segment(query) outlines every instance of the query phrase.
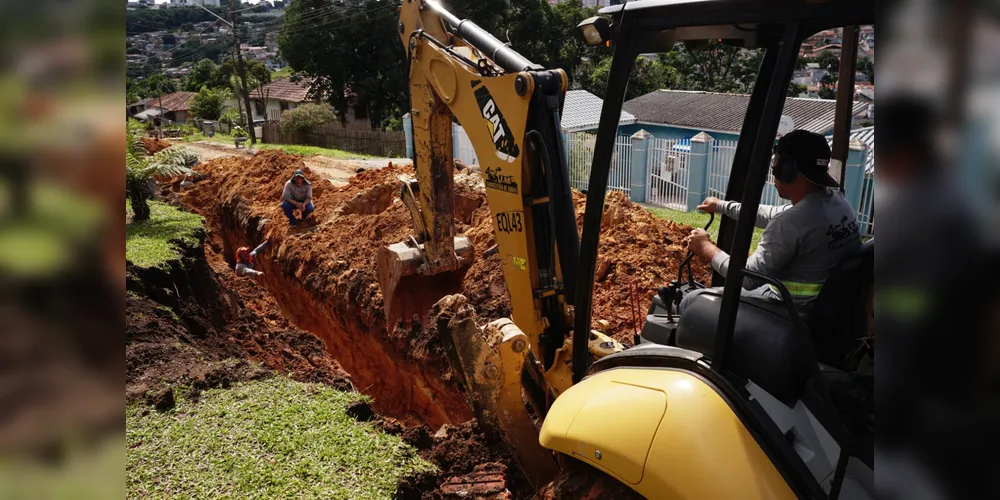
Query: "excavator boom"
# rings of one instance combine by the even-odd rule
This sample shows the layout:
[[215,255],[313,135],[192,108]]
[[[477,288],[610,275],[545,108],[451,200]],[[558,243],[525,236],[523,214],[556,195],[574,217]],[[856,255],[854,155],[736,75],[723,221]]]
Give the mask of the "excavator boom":
[[[536,424],[526,409],[521,389],[523,383],[535,416],[543,416],[551,399],[571,385],[569,332],[579,241],[559,118],[568,82],[563,70],[548,70],[536,65],[470,21],[457,19],[434,0],[409,0],[401,4],[398,29],[409,61],[409,88],[413,129],[415,179],[403,179],[400,197],[411,213],[415,233],[407,240],[382,248],[377,257],[388,325],[432,312],[455,369],[460,372],[473,410],[491,428],[497,428],[531,481],[541,487],[558,471],[551,453],[539,445]],[[496,256],[501,262],[511,303],[511,315],[481,329],[474,321],[454,319],[475,317],[458,293],[465,273],[476,253],[468,239],[454,233],[454,166],[451,127],[454,119],[462,124],[476,152],[495,231]],[[611,345],[603,335],[595,344]]]

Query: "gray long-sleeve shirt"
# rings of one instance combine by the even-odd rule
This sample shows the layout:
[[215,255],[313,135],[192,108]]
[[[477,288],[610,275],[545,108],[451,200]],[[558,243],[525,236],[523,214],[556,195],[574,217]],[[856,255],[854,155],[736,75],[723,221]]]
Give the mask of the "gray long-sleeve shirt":
[[[846,256],[857,250],[860,240],[854,209],[839,190],[825,189],[811,193],[794,205],[761,205],[757,211],[756,226],[765,229],[756,251],[746,261],[747,269],[781,280],[791,293],[796,304],[807,305],[813,301],[833,268]],[[723,201],[718,204],[718,212],[733,219],[739,218],[740,202]],[[719,252],[712,261],[712,267],[723,276],[727,275],[730,257],[726,252]],[[744,288],[753,289],[765,284],[748,276],[744,281]],[[778,294],[772,290],[769,295],[779,299]]]
[[312,187],[308,180],[305,180],[301,186],[296,185],[292,180],[287,180],[284,186],[282,196],[282,201],[291,200],[298,202],[302,202],[312,198]]

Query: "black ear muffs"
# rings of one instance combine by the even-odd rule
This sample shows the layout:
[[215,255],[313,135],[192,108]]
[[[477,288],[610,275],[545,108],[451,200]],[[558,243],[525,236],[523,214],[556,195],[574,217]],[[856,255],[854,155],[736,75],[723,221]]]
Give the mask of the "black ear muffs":
[[797,163],[794,157],[776,152],[775,151],[772,165],[773,165],[772,169],[776,179],[783,184],[790,184],[794,181],[797,174]]

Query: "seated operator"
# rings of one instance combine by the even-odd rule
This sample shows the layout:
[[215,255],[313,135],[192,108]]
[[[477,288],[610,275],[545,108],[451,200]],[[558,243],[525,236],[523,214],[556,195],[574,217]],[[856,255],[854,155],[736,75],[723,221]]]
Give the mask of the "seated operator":
[[[858,249],[860,241],[854,209],[837,188],[839,183],[828,174],[831,151],[826,139],[818,134],[802,130],[795,130],[782,137],[775,146],[771,166],[777,192],[781,198],[790,200],[791,204],[777,206],[759,205],[755,226],[765,229],[756,251],[746,260],[746,269],[780,280],[789,291],[798,309],[806,314],[830,273],[841,260]],[[696,228],[687,239],[691,252],[711,262],[712,268],[725,278],[731,257],[712,243],[707,232]],[[697,208],[706,212],[719,213],[734,219],[738,219],[741,203],[709,197]],[[744,295],[781,299],[777,289],[751,277],[744,277]],[[685,304],[695,293],[685,295],[679,308],[683,311]]]

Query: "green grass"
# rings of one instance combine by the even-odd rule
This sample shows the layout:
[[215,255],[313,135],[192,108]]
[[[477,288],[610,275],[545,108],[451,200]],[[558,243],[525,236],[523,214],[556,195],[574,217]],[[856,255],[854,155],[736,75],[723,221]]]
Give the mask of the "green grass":
[[234,138],[230,135],[217,132],[211,137],[205,136],[201,131],[193,134],[182,137],[183,142],[194,142],[203,141],[229,145],[230,146],[234,146]]
[[[318,155],[336,159],[373,159],[378,158],[374,156],[334,149],[303,145],[273,144],[265,144],[259,142],[251,148],[261,150],[276,149],[300,156],[309,156]],[[183,142],[191,142],[204,141],[234,146],[234,141],[231,135],[216,133],[214,137],[207,137],[201,132],[183,137]],[[249,148],[249,142],[245,143]]]
[[[182,210],[162,202],[150,201],[151,216],[149,220],[138,223],[130,223],[126,229],[126,259],[138,267],[161,267],[169,261],[181,257],[174,240],[184,241],[189,244],[197,244],[196,234],[203,224],[202,217]],[[132,209],[127,202],[126,209],[127,213]]]
[[289,65],[285,67],[271,72],[271,80],[274,81],[280,78],[286,77],[292,75],[292,69]]
[[[657,207],[645,207],[655,215],[662,218],[668,219],[681,224],[685,224],[697,228],[703,228],[708,222],[711,215],[697,211],[687,212]],[[713,241],[718,241],[718,234],[721,215],[717,214],[715,220],[708,231]],[[763,230],[755,227],[750,247],[750,252],[754,252],[760,240]]]
[[260,149],[279,149],[291,154],[306,156],[319,155],[337,159],[372,159],[377,157],[358,153],[354,153],[336,149],[331,149],[312,146],[298,145],[272,144],[258,144],[253,148]]
[[393,498],[397,480],[414,472],[433,470],[433,465],[419,458],[413,449],[399,438],[382,433],[370,425],[357,422],[344,412],[349,403],[358,399],[359,395],[337,391],[325,385],[297,383],[281,376],[265,380],[238,384],[227,390],[217,389],[204,392],[197,404],[180,395],[175,409],[162,414],[153,410],[144,415],[144,405],[126,406],[126,486],[128,498],[341,498],[346,499]]

